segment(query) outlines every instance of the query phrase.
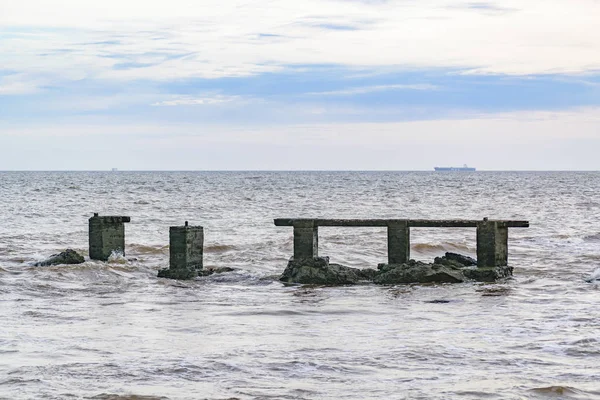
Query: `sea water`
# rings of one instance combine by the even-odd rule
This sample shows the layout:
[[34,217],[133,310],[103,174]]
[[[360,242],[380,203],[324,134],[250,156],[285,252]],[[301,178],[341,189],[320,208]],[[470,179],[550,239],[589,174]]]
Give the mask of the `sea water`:
[[[129,172],[0,172],[0,399],[155,399],[485,399],[600,398],[600,285],[593,279],[600,277],[600,172]],[[337,287],[287,286],[277,281],[293,251],[292,228],[274,226],[273,219],[286,217],[356,218],[515,219],[531,221],[530,229],[509,229],[509,264],[514,267],[514,279],[490,284],[413,285],[381,286],[370,284]],[[126,227],[126,255],[114,255],[108,263],[93,261],[71,266],[33,267],[33,263],[70,247],[87,257],[87,221],[96,211],[102,215],[127,215],[133,220]],[[183,282],[156,278],[159,269],[168,267],[169,226],[183,226],[184,221],[205,227],[205,266],[232,267],[237,271]],[[386,231],[382,228],[319,228],[319,252],[336,263],[365,269],[386,261]],[[449,251],[476,256],[475,230],[451,228],[411,229],[411,257],[426,262]]]

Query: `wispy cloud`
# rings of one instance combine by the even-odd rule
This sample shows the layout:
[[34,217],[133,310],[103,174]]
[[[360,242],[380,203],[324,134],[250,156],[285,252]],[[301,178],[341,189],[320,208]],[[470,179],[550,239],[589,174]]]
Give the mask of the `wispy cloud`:
[[11,74],[4,76],[0,75],[0,96],[17,95],[23,95],[36,93],[42,90],[43,85],[47,83],[40,78],[34,78],[25,76],[25,74]]
[[216,95],[212,96],[197,97],[185,96],[178,96],[172,99],[158,102],[152,104],[152,106],[182,106],[205,105],[214,105],[233,102],[234,101],[240,100],[240,96],[235,96]]
[[421,90],[428,91],[440,89],[437,86],[429,84],[390,84],[386,85],[378,85],[357,87],[339,90],[318,92],[312,92],[306,93],[307,95],[322,96],[348,96],[379,92],[397,90]]
[[19,95],[36,93],[40,89],[35,85],[30,83],[22,82],[12,82],[14,83],[6,82],[0,82],[0,95]]
[[[192,5],[186,0],[147,3],[140,0],[129,0],[125,8],[120,0],[105,0],[101,8],[91,8],[81,1],[63,0],[56,4],[41,0],[20,0],[0,14],[0,66],[24,72],[37,73],[44,64],[44,72],[66,79],[93,77],[127,80],[135,79],[164,80],[196,77],[211,78],[260,74],[276,70],[283,65],[307,64],[336,64],[351,67],[382,68],[449,68],[472,69],[482,74],[497,73],[501,74],[578,73],[599,69],[600,28],[595,17],[600,14],[600,3],[594,0],[554,2],[550,5],[540,2],[513,0],[452,3],[447,0],[420,2],[310,0],[301,1],[283,0],[274,3],[248,3],[243,0],[204,0],[201,5]],[[148,57],[154,53],[170,54],[173,58]],[[498,23],[490,23],[489,13],[497,15]],[[450,12],[455,9],[475,12]]]
[[316,28],[328,30],[341,31],[356,31],[360,29],[358,26],[340,24],[330,23],[316,23],[314,24],[306,24],[309,26]]
[[449,6],[449,8],[454,9],[461,9],[477,11],[486,14],[491,15],[495,15],[516,12],[521,9],[516,8],[508,7],[500,5],[500,3],[496,3],[487,1],[482,1],[480,2],[470,2],[462,4]]

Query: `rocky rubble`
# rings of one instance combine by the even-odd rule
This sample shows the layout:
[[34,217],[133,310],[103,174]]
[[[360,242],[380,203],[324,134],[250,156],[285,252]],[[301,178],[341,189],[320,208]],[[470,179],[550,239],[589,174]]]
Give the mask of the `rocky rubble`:
[[54,254],[44,261],[36,262],[33,266],[48,266],[64,264],[80,264],[85,261],[84,257],[79,254],[75,251],[71,249],[66,249],[65,251],[58,254]]
[[290,283],[314,284],[327,285],[337,285],[354,284],[362,280],[368,280],[372,279],[371,271],[376,272],[373,270],[362,270],[344,266],[337,264],[329,264],[329,257],[319,257],[312,259],[300,259],[298,260],[290,259],[287,267],[280,278],[280,281]]
[[371,269],[359,269],[347,267],[337,264],[330,264],[328,256],[311,259],[290,260],[280,279],[281,282],[292,283],[328,285],[338,285],[355,284],[361,281],[370,281],[377,284],[443,283],[458,283],[470,280],[488,282],[512,276],[512,267],[477,268],[477,261],[471,257],[449,252],[442,257],[436,257],[433,263],[426,263],[412,260],[404,264],[380,264],[377,270]]

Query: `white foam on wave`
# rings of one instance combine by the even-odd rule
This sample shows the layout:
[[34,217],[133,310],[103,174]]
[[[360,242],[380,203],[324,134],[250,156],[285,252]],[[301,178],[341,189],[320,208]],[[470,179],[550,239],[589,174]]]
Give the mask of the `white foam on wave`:
[[598,267],[590,276],[586,281],[591,282],[596,281],[600,281],[600,267]]
[[128,262],[127,258],[126,258],[122,252],[114,251],[113,250],[111,254],[109,257],[108,262],[112,264],[127,264]]

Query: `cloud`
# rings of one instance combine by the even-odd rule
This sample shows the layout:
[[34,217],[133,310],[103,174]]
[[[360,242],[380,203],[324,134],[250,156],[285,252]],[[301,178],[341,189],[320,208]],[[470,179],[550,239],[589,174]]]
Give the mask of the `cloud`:
[[170,100],[161,101],[152,104],[152,106],[178,106],[201,105],[215,105],[219,104],[232,102],[240,99],[240,96],[233,96],[215,95],[208,97],[201,97],[179,96]]
[[596,16],[600,14],[600,3],[594,0],[529,2],[515,0],[456,3],[448,0],[433,0],[425,2],[356,1],[342,2],[331,0],[279,1],[275,3],[249,2],[245,0],[205,0],[201,4],[183,0],[160,2],[106,0],[97,4],[73,0],[21,0],[4,6],[0,19],[0,66],[30,75],[45,73],[59,80],[99,79],[164,81],[191,78],[214,78],[257,75],[280,70],[288,66],[328,64],[369,69],[391,68],[404,69],[457,68],[480,74],[504,74],[581,73],[600,69],[600,29]]
[[483,152],[486,139],[500,147],[502,135],[513,144],[523,137],[541,144],[544,133],[554,140],[565,140],[571,134],[592,142],[597,134],[597,108],[581,109],[599,105],[600,35],[598,0],[490,1],[281,0],[269,2],[241,0],[165,1],[105,0],[101,3],[77,0],[23,0],[3,2],[0,16],[0,142],[5,134],[16,140],[16,132],[30,139],[21,143],[23,150],[40,138],[68,131],[85,150],[87,138],[134,137],[173,142],[173,149],[184,151],[195,141],[261,146],[263,160],[270,142],[280,146],[319,146],[320,140],[333,148],[338,144],[352,148],[380,144],[380,152],[412,142],[416,153],[420,146],[476,146]]
[[471,10],[481,12],[488,15],[495,15],[516,12],[520,10],[517,8],[513,8],[501,6],[499,3],[487,2],[470,2],[463,4],[457,5],[453,5],[448,8],[453,9]]
[[333,91],[315,92],[310,92],[306,95],[331,96],[348,96],[379,92],[395,90],[439,90],[437,86],[429,84],[390,84],[386,85],[381,85],[358,87]]
[[0,75],[0,96],[33,94],[42,90],[42,86],[47,83],[40,78],[34,78],[28,77],[23,74],[10,74],[4,76]]
[[310,25],[316,28],[320,28],[329,30],[346,31],[354,31],[359,30],[359,28],[355,26],[346,25],[330,23],[321,23],[312,25]]

